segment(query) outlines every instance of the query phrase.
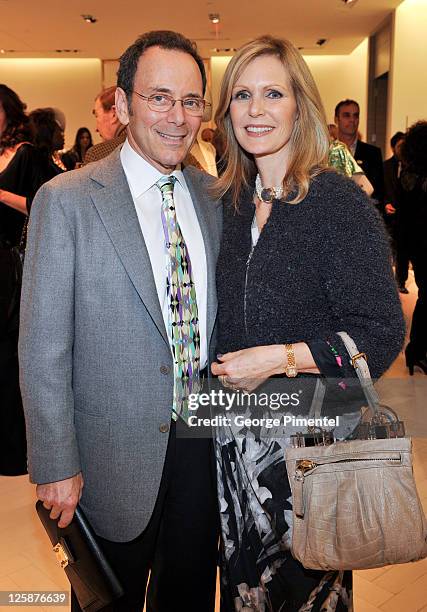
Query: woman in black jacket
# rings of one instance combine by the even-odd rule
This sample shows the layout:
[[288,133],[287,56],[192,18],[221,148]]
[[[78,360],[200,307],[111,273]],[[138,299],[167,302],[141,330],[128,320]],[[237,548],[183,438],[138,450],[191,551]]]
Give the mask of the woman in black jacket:
[[[224,196],[224,232],[217,270],[217,283],[219,310],[218,359],[211,368],[226,388],[272,398],[289,396],[294,416],[308,414],[318,376],[330,379],[328,395],[349,416],[333,433],[339,439],[350,434],[360,415],[350,402],[355,373],[338,332],[346,331],[368,358],[372,376],[379,377],[396,358],[404,338],[403,316],[390,264],[388,241],[375,207],[357,185],[327,168],[329,140],[324,112],[314,80],[298,51],[288,42],[265,36],[243,46],[230,61],[223,80],[216,122],[225,139],[227,167],[216,185],[216,194]],[[284,462],[284,450],[290,443],[291,428],[279,427],[269,436],[268,425],[240,426],[241,420],[216,431],[216,446],[222,531],[222,611],[245,610],[280,612],[339,611],[352,609],[351,572],[307,570],[290,555],[292,500]],[[265,414],[262,405],[248,408],[248,415],[256,418]],[[329,412],[335,416],[338,410],[329,404]]]

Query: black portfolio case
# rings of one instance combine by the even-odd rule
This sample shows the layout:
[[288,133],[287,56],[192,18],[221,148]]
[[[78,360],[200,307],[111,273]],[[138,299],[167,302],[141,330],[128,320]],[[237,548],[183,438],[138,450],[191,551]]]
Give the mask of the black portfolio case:
[[50,510],[45,509],[42,502],[38,501],[36,505],[36,510],[53,546],[54,551],[70,582],[81,608],[86,612],[96,612],[102,609],[123,594],[123,590],[115,574],[104,555],[96,540],[92,529],[81,509],[77,506],[72,522],[65,528],[58,528],[58,521],[50,518]]

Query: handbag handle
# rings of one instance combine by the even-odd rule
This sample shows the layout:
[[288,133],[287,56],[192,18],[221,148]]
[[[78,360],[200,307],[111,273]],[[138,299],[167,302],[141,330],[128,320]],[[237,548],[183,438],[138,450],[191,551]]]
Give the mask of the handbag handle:
[[[380,402],[379,397],[374,387],[367,362],[365,354],[359,351],[353,339],[349,336],[347,332],[337,332],[337,334],[342,340],[350,357],[350,361],[354,367],[369,407],[374,417],[380,412]],[[319,418],[320,416],[326,389],[325,385],[320,378],[317,381],[309,414],[309,418]]]
[[374,416],[378,414],[379,412],[380,399],[374,387],[367,362],[365,353],[360,353],[353,339],[345,332],[339,332],[336,334],[340,336],[345,346],[350,357],[351,362],[356,371],[358,377],[369,406]]

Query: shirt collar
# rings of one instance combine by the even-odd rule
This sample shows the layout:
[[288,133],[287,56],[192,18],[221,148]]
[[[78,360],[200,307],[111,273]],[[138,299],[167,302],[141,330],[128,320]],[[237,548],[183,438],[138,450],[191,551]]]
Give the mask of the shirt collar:
[[[133,198],[136,199],[152,188],[155,184],[164,174],[159,171],[133,149],[127,138],[122,147],[120,154],[121,162],[128,181],[129,187]],[[180,165],[171,173],[176,177],[178,183],[184,190],[188,190]]]
[[356,134],[356,136],[354,140],[348,147],[350,151],[354,156],[355,152],[355,151],[357,147],[358,138]]

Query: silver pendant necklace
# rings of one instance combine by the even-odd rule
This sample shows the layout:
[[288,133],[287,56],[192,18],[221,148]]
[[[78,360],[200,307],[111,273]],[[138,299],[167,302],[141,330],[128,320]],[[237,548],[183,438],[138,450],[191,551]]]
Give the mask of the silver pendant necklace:
[[275,199],[280,199],[283,194],[283,186],[281,185],[277,187],[271,188],[263,188],[259,174],[257,174],[255,182],[255,188],[256,194],[260,201],[267,203],[271,203]]

